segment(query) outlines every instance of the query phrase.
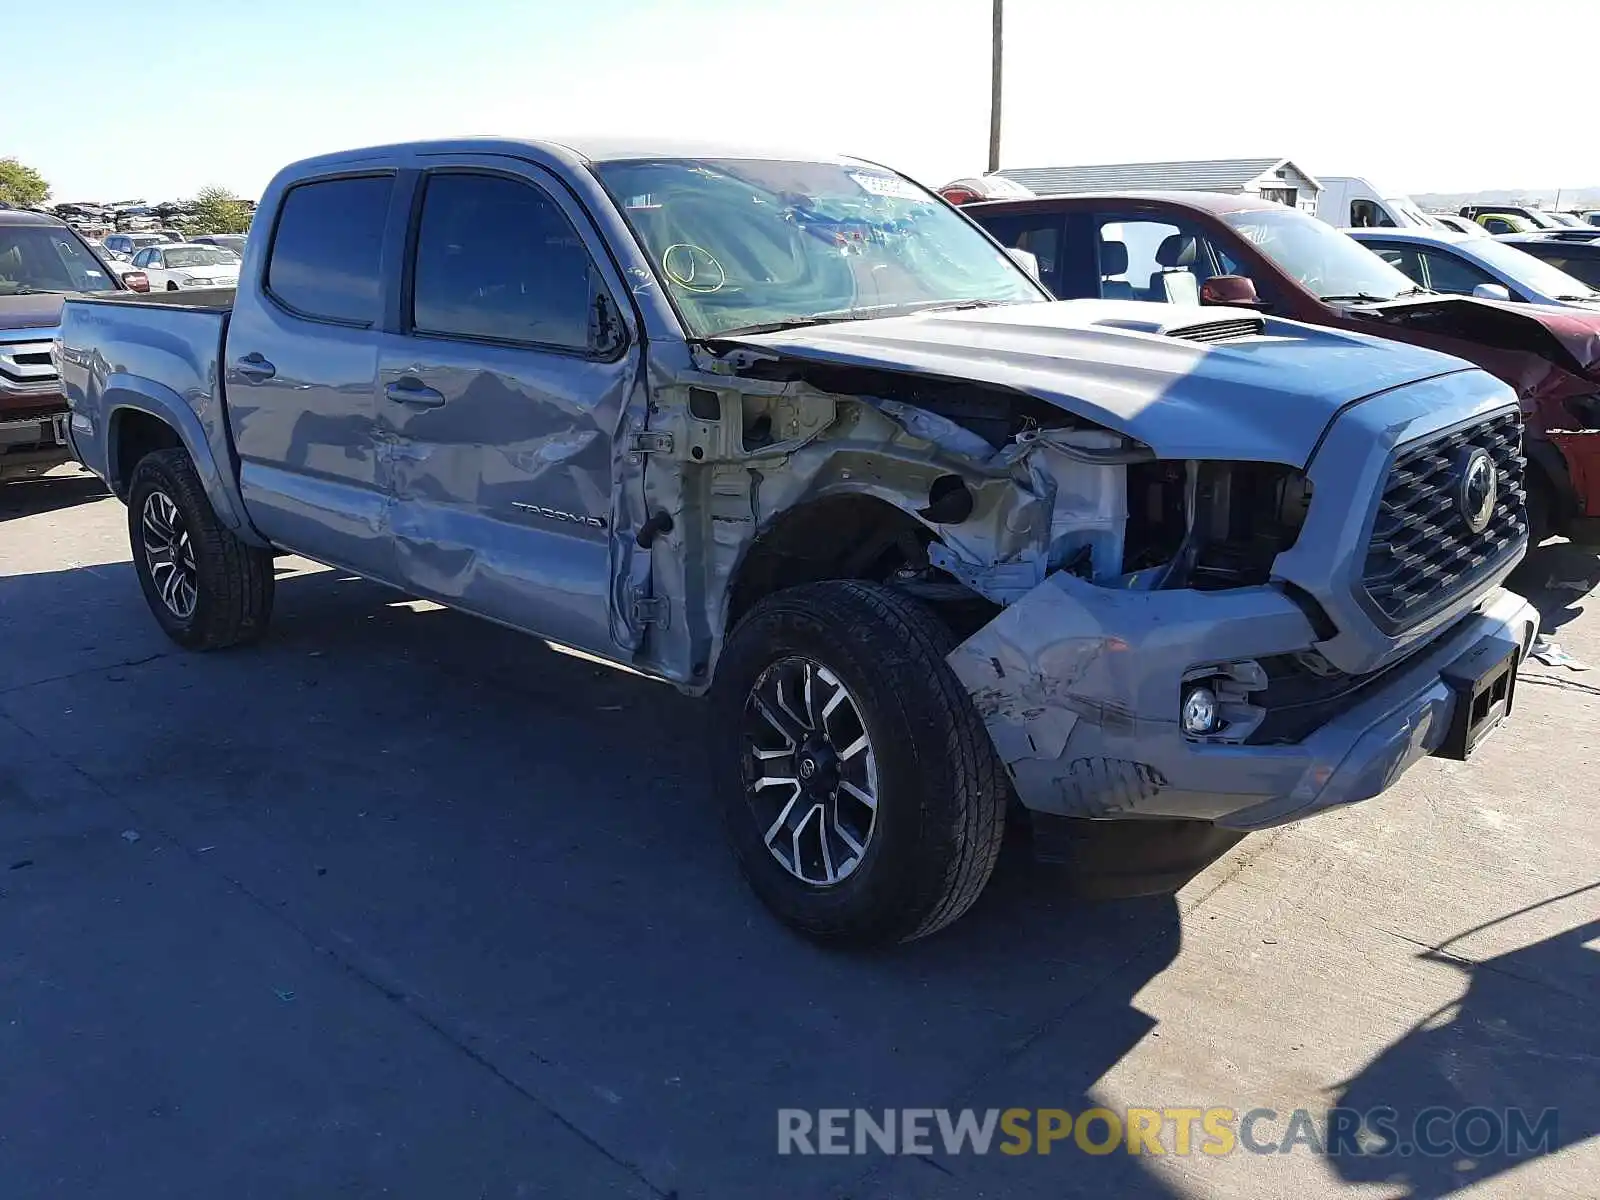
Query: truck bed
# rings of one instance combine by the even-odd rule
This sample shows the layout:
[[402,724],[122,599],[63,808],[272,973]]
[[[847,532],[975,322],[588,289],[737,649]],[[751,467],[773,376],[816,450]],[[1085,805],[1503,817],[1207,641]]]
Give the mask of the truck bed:
[[124,293],[113,299],[69,298],[64,305],[59,338],[59,358],[63,388],[71,410],[70,433],[75,452],[86,467],[119,488],[127,465],[115,461],[115,428],[123,410],[136,409],[156,416],[178,431],[193,454],[199,445],[228,450],[220,365],[234,293],[232,288],[144,294]]

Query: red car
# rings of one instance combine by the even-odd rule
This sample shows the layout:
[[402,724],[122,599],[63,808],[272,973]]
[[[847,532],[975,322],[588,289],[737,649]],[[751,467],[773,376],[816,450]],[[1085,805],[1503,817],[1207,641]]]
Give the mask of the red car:
[[1041,281],[1060,299],[1092,297],[1237,305],[1304,322],[1373,334],[1442,350],[1477,364],[1515,387],[1527,418],[1530,516],[1535,541],[1556,532],[1591,538],[1600,533],[1600,313],[1432,294],[1331,226],[1294,209],[1253,197],[1194,192],[1093,194],[973,202],[975,188],[952,185],[943,192],[1005,245],[1027,251],[1038,261]]

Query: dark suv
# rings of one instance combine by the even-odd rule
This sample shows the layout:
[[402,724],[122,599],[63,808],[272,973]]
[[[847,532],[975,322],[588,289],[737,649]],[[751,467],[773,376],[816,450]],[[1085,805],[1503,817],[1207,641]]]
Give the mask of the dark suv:
[[65,222],[55,217],[0,205],[0,480],[39,474],[71,458],[67,434],[68,408],[50,355],[59,324],[65,294],[102,293],[126,290],[115,274]]

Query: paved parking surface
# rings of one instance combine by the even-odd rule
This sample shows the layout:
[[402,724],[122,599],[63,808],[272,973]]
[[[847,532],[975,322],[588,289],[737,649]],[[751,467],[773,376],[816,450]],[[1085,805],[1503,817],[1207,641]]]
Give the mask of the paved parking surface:
[[[823,952],[783,932],[742,888],[702,793],[701,707],[659,686],[554,653],[539,643],[295,560],[282,561],[274,634],[261,648],[203,657],[177,652],[149,619],[128,562],[123,507],[67,474],[0,493],[0,1197],[41,1197],[887,1197],[1600,1196],[1600,860],[1595,771],[1600,673],[1530,665],[1514,718],[1470,765],[1427,762],[1381,800],[1243,842],[1172,899],[1092,904],[1069,899],[1059,876],[1012,853],[974,911],[944,935],[877,957]],[[1554,1152],[1533,1157],[1256,1155],[1087,1156],[1065,1141],[1047,1156],[779,1157],[778,1108],[1183,1106],[1322,1110],[1337,1104],[1394,1107],[1402,1124],[1426,1106],[1558,1109]],[[1600,621],[1587,611],[1597,559],[1559,544],[1536,552],[1521,580],[1568,651],[1600,666]]]

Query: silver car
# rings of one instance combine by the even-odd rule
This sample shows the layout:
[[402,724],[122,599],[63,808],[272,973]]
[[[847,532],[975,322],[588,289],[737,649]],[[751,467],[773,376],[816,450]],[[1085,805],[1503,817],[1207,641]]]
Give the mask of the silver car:
[[1600,293],[1586,283],[1512,245],[1499,240],[1430,230],[1358,229],[1347,233],[1424,287],[1439,293],[1600,310]]

